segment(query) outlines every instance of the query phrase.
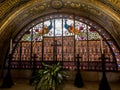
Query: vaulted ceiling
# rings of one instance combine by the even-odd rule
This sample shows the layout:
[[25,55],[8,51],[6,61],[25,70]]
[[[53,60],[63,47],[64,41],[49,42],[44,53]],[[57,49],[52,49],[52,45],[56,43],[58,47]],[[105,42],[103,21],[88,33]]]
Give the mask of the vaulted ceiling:
[[120,48],[120,0],[0,0],[0,60],[3,60],[5,55],[7,51],[8,45],[9,47],[10,38],[14,38],[20,30],[21,30],[27,25],[36,19],[41,17],[45,15],[57,13],[68,13],[84,17],[91,20],[91,21],[95,22],[105,29],[112,36],[115,41],[117,46]]

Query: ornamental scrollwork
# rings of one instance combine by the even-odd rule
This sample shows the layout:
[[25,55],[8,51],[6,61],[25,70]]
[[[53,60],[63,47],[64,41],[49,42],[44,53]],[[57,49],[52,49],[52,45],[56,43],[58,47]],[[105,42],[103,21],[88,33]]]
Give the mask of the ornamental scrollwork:
[[82,9],[89,12],[90,13],[97,15],[101,15],[102,12],[96,8],[90,5],[83,3],[77,3],[71,2],[73,3],[67,3],[66,7],[67,6],[70,6],[71,8]]
[[51,0],[51,4],[50,2],[52,8],[57,9],[61,9],[63,7],[63,3],[62,0]]
[[17,18],[17,22],[20,21],[18,22],[23,21],[23,19],[27,18],[35,14],[42,12],[47,8],[47,4],[45,3],[40,4],[42,5],[36,5],[29,10],[27,10],[23,13],[25,14],[19,15],[19,18]]

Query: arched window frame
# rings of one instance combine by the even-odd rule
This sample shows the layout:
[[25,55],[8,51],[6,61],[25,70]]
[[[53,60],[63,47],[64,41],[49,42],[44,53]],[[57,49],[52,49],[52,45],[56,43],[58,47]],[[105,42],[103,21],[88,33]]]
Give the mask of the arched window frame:
[[[76,16],[72,15],[64,14],[53,14],[48,16],[42,17],[41,17],[38,19],[37,19],[30,24],[26,27],[20,32],[18,34],[15,38],[14,41],[15,42],[14,47],[14,49],[16,45],[17,47],[17,41],[18,43],[21,39],[23,35],[24,37],[25,32],[26,32],[36,25],[40,23],[43,23],[48,20],[60,18],[65,18],[74,19],[76,22],[76,20],[85,24],[89,26],[90,27],[91,27],[97,32],[98,32],[106,43],[108,45],[113,56],[113,60],[114,58],[115,62],[119,62],[120,60],[119,56],[120,58],[120,56],[118,48],[117,48],[113,39],[109,33],[102,27],[100,26],[96,23],[90,20],[83,17]],[[115,51],[118,50],[118,52]],[[44,28],[44,25],[43,26]],[[118,65],[119,67],[119,64]]]

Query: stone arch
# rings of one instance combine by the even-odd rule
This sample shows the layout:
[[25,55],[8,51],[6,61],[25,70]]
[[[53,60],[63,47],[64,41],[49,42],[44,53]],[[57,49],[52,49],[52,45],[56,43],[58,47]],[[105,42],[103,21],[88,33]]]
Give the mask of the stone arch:
[[[98,1],[90,0],[82,1],[84,0],[77,0],[73,1],[71,0],[67,1],[63,1],[62,6],[59,5],[61,5],[61,1],[57,6],[53,4],[52,5],[50,0],[48,1],[44,0],[46,1],[37,0],[35,1],[33,0],[23,5],[25,6],[21,7],[20,7],[10,13],[2,22],[0,29],[0,42],[2,43],[0,46],[2,52],[0,52],[1,56],[0,57],[1,60],[3,60],[7,51],[7,49],[9,46],[9,44],[8,44],[11,37],[14,38],[20,30],[31,22],[35,19],[45,15],[53,13],[57,13],[62,12],[75,14],[81,16],[82,16],[91,20],[92,20],[100,25],[112,36],[116,43],[116,46],[120,47],[120,40],[119,42],[120,34],[119,30],[120,24],[119,26],[120,22],[119,14],[114,11],[109,7],[102,3]],[[61,8],[56,8],[59,7]]]

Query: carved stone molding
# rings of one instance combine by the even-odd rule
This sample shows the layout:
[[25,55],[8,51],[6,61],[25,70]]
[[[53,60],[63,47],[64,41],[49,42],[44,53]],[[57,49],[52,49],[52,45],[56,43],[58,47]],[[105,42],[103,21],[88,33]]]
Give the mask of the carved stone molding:
[[50,2],[52,8],[57,9],[61,9],[63,7],[63,3],[62,0],[51,0],[51,4]]
[[106,0],[117,7],[119,7],[120,9],[120,0]]
[[24,0],[26,1],[22,0],[5,0],[1,2],[0,5],[0,22],[6,17],[10,14],[8,13],[10,13],[15,9],[21,5],[29,1],[30,0]]
[[18,2],[20,1],[18,0],[13,0],[15,1],[11,0],[9,0],[3,3],[1,3],[0,10],[0,17],[1,19],[2,15],[4,15],[7,10],[13,6]]
[[99,1],[103,3],[115,11],[120,14],[120,0],[101,0]]

